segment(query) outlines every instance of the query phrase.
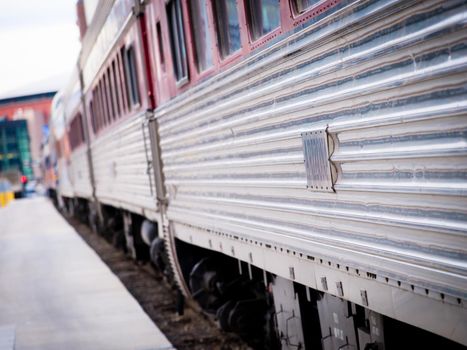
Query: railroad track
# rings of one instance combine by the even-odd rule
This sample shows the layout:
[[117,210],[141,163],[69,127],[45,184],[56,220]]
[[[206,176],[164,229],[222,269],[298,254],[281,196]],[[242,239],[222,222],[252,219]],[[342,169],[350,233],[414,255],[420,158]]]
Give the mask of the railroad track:
[[183,315],[177,314],[177,292],[165,280],[163,276],[148,263],[140,264],[131,259],[122,251],[118,249],[101,236],[92,232],[90,228],[75,218],[66,218],[69,222],[87,243],[100,257],[120,280],[139,303],[143,309],[176,348],[180,350],[187,349],[229,349],[236,350],[251,349],[248,345],[235,335],[223,332],[219,328],[214,321],[205,316],[189,303],[185,305]]

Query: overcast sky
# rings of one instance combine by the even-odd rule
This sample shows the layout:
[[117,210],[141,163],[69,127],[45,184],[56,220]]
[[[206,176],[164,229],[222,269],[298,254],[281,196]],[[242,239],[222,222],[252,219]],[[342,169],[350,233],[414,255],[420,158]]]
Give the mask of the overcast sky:
[[76,63],[80,47],[79,36],[79,30],[76,24],[75,0],[0,0],[0,99],[3,98],[43,92],[60,89],[66,83],[73,67]]

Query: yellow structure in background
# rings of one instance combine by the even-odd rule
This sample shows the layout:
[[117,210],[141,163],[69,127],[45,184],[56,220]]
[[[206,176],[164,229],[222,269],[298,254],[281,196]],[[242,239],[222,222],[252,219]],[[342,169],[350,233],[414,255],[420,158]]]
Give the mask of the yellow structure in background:
[[11,201],[14,199],[14,193],[12,192],[3,192],[1,193],[0,194],[0,207],[4,207],[5,206]]
[[14,194],[12,191],[12,187],[10,183],[6,180],[0,180],[0,207],[5,207],[10,202],[14,199]]

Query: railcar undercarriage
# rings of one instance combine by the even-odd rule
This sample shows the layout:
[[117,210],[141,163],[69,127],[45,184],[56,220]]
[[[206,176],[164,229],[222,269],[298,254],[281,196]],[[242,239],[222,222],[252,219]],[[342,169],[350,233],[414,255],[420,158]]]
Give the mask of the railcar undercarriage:
[[177,255],[182,268],[184,280],[188,282],[192,298],[198,302],[205,312],[215,315],[223,330],[236,332],[257,349],[320,349],[327,350],[348,349],[371,350],[380,349],[430,348],[463,349],[461,345],[426,331],[390,318],[339,297],[312,289],[288,279],[283,278],[231,257],[177,240]]
[[[238,334],[255,349],[321,349],[326,350],[349,349],[369,350],[417,348],[464,349],[462,345],[421,329],[388,317],[339,297],[313,289],[289,279],[284,278],[227,255],[194,245],[175,238],[176,257],[175,266],[169,256],[167,242],[159,235],[157,223],[148,220],[136,214],[105,205],[100,205],[97,216],[93,211],[95,206],[85,200],[64,198],[62,212],[68,216],[73,215],[83,221],[88,220],[88,224],[109,241],[126,252],[129,257],[140,262],[151,262],[155,268],[159,269],[174,286],[178,287],[176,281],[181,279],[189,288],[189,299],[196,301],[202,311],[217,321],[222,330]],[[183,315],[183,298],[180,290],[177,311]],[[175,276],[177,270],[182,276]]]

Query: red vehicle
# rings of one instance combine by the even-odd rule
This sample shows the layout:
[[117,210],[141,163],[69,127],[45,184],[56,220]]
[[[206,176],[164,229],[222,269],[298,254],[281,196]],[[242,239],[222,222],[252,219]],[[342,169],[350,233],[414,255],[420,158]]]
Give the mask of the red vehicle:
[[63,167],[58,183],[71,186],[59,194],[67,208],[88,219],[98,232],[123,236],[127,251],[136,259],[151,260],[162,269],[185,296],[195,299],[207,313],[213,313],[225,330],[238,332],[256,348],[389,349],[429,346],[453,349],[467,344],[465,297],[467,293],[465,171],[466,144],[465,140],[466,118],[465,6],[456,1],[302,0],[117,0],[101,4],[84,38],[75,76],[64,93],[64,117],[70,148],[69,158],[60,150]]

